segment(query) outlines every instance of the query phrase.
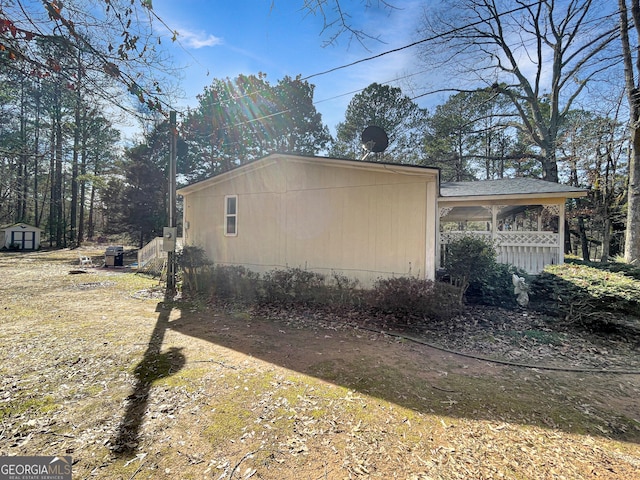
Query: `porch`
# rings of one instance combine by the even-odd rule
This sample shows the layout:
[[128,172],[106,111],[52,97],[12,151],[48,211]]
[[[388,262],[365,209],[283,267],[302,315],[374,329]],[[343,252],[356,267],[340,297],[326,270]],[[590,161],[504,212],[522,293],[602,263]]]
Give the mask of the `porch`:
[[482,236],[496,244],[498,262],[513,265],[533,275],[539,274],[548,264],[560,264],[564,263],[565,205],[567,199],[587,195],[585,190],[535,179],[512,179],[477,182],[442,183],[438,209],[437,268],[445,264],[447,245],[464,236],[473,235]]
[[553,205],[483,205],[475,207],[440,207],[439,256],[439,266],[444,265],[447,252],[447,245],[465,236],[471,235],[483,237],[497,245],[497,262],[514,265],[530,274],[539,274],[546,265],[563,263],[564,259],[563,239],[564,235],[564,203]]
[[492,232],[468,231],[453,231],[440,232],[440,262],[439,266],[444,264],[446,257],[447,245],[464,236],[471,235],[477,235],[493,241],[497,249],[497,259],[498,263],[513,265],[533,275],[539,274],[546,265],[563,263],[563,247],[561,249],[560,234],[551,232],[531,232],[527,231],[515,232],[496,232],[494,236]]

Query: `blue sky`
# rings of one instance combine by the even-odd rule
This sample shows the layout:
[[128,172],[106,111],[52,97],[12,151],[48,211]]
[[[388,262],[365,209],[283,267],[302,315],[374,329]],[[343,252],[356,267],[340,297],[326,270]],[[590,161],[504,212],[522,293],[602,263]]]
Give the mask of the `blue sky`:
[[[335,45],[323,46],[334,31],[322,33],[323,19],[303,9],[304,0],[153,0],[154,11],[173,29],[179,32],[178,41],[172,44],[167,31],[163,44],[173,56],[176,64],[184,67],[181,83],[186,98],[179,101],[179,109],[197,104],[196,96],[215,78],[233,78],[240,74],[266,73],[268,81],[275,83],[285,75],[305,77],[406,45],[418,38],[417,30],[425,2],[413,0],[397,0],[393,2],[395,10],[376,6],[367,9],[365,0],[341,0],[340,4],[350,15],[355,25],[379,40],[366,39],[366,47],[344,34]],[[406,95],[412,96],[422,93],[428,82],[423,75],[413,75],[403,81],[397,79],[425,70],[425,66],[418,61],[416,47],[310,79],[316,87],[314,98],[317,110],[322,114],[323,121],[333,132],[337,123],[343,120],[346,108],[354,93],[374,82],[383,83],[395,80],[392,84],[401,87]],[[427,98],[417,102],[433,101],[437,99]]]

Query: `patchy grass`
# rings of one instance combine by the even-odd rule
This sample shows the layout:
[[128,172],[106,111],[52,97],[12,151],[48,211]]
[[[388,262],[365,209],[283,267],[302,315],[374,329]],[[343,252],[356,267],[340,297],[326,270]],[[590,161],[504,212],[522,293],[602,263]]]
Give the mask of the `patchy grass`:
[[[582,374],[511,368],[470,359],[340,324],[283,315],[269,320],[244,310],[232,314],[198,305],[149,298],[139,292],[157,292],[157,281],[123,271],[90,268],[86,274],[68,274],[77,267],[77,250],[0,256],[0,270],[11,280],[0,285],[3,300],[0,326],[0,455],[73,455],[75,478],[138,479],[187,478],[339,479],[348,478],[460,479],[477,478],[633,478],[640,467],[639,375]],[[504,323],[505,338],[487,335],[487,321],[477,329],[494,352],[509,339],[531,348],[570,349],[572,341],[542,329]],[[565,352],[569,368],[573,351]]]
[[18,399],[6,403],[0,406],[0,420],[14,416],[21,416],[30,411],[37,415],[46,415],[54,411],[58,406],[51,395],[37,398],[28,398]]
[[512,330],[505,333],[517,339],[526,339],[531,340],[540,344],[549,345],[563,345],[567,340],[566,336],[559,332],[536,329],[531,329],[522,331]]

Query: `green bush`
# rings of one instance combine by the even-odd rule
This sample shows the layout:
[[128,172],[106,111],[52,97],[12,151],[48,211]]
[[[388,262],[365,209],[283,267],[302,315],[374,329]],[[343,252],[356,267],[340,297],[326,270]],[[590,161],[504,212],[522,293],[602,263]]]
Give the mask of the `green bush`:
[[587,323],[593,325],[599,322],[609,323],[611,316],[606,314],[622,314],[640,317],[640,282],[622,273],[577,264],[549,265],[532,283],[531,293],[532,305],[536,309],[552,315],[564,317],[568,321]]
[[212,274],[211,297],[219,300],[234,301],[249,304],[253,303],[260,298],[260,294],[261,282],[259,274],[241,266],[216,265],[213,270]]
[[494,263],[492,267],[486,271],[484,276],[471,282],[466,293],[466,298],[470,301],[477,304],[513,309],[519,307],[516,301],[517,297],[514,293],[514,287],[512,279],[513,273],[525,279],[527,284],[530,285],[530,280],[528,274],[522,270],[512,265]]
[[622,262],[597,262],[585,261],[581,259],[572,257],[565,257],[565,263],[571,263],[569,264],[588,266],[596,269],[615,273],[619,273],[636,280],[640,280],[640,267]]
[[398,319],[410,323],[412,319],[418,318],[436,320],[449,320],[460,312],[459,293],[458,288],[445,283],[419,279],[411,277],[400,277],[398,278],[380,279],[376,283],[372,292],[371,305],[375,311],[392,315]]
[[176,258],[177,264],[182,273],[183,288],[183,292],[188,293],[200,293],[209,288],[211,281],[211,269],[213,262],[208,258],[206,253],[203,248],[196,246],[192,246],[186,245],[181,251],[176,254]]
[[459,301],[462,305],[464,296],[471,283],[482,281],[490,272],[496,268],[496,250],[493,242],[483,237],[472,235],[467,235],[447,245],[444,266],[452,284],[459,288]]

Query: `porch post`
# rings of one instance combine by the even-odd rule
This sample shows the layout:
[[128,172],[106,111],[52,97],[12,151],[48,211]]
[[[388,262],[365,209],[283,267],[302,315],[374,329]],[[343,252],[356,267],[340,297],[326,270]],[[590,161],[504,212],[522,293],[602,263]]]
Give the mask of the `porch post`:
[[439,210],[438,199],[437,184],[435,181],[426,183],[425,216],[425,254],[424,279],[436,280],[436,271],[439,266],[438,256],[439,254]]
[[542,211],[538,211],[537,216],[537,231],[540,232],[542,231]]
[[[441,262],[440,258],[441,246],[440,221],[440,208],[438,204],[436,204],[435,221],[435,267],[436,273],[441,267]],[[426,271],[426,265],[425,268]]]
[[558,223],[559,221],[558,230],[558,263],[563,265],[564,261],[564,254],[565,232],[565,204],[564,202],[558,205]]
[[491,237],[494,242],[497,238],[497,218],[498,212],[500,208],[498,205],[492,205],[491,208],[492,219],[491,224]]
[[441,207],[437,201],[436,203],[435,214],[436,218],[435,227],[436,243],[435,256],[436,254],[435,265],[436,270],[442,268],[441,260],[442,248],[442,233],[440,227],[441,223],[440,219],[448,214],[454,207]]

